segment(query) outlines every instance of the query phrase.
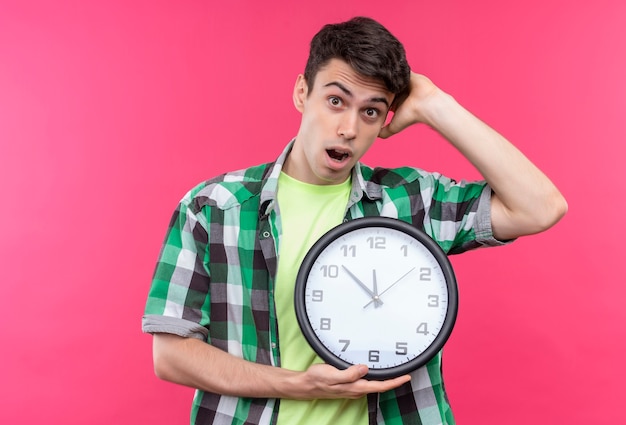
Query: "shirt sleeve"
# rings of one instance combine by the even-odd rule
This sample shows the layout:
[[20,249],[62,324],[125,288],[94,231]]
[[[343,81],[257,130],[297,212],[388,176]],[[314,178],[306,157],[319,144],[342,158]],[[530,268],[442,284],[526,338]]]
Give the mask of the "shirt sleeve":
[[179,205],[172,216],[153,276],[142,322],[142,330],[147,333],[171,333],[186,337],[192,337],[206,340],[208,336],[210,295],[209,290],[210,276],[208,266],[208,235],[206,221],[202,219],[202,211],[194,211],[192,199],[188,195]]
[[468,250],[483,247],[505,245],[512,241],[499,241],[494,237],[491,222],[491,206],[492,188],[484,181],[477,181],[473,182],[461,181],[457,182],[449,178],[438,175],[433,175],[431,204],[426,219],[433,235],[445,251],[451,254],[458,254]]

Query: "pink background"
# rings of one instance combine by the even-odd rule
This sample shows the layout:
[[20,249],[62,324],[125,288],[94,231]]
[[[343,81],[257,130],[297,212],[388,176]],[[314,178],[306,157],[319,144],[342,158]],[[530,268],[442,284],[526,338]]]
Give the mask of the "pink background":
[[[195,183],[225,171],[273,160],[296,131],[300,119],[291,102],[291,91],[297,74],[303,70],[309,39],[323,24],[362,14],[377,18],[405,43],[412,69],[425,74],[480,117],[505,134],[553,179],[569,200],[570,212],[553,230],[503,248],[479,251],[453,258],[462,292],[458,323],[445,352],[445,374],[451,402],[460,424],[611,424],[623,422],[626,272],[624,253],[626,65],[626,4],[622,0],[585,2],[530,0],[524,2],[482,1],[359,1],[358,6],[325,0],[307,3],[243,1],[0,1],[0,260],[2,265],[0,307],[0,424],[187,424],[192,390],[160,381],[152,373],[151,337],[140,333],[140,321],[154,264],[170,215],[180,197]],[[478,176],[464,160],[429,129],[415,128],[387,141],[378,141],[365,160],[371,165],[416,165],[458,178]]]

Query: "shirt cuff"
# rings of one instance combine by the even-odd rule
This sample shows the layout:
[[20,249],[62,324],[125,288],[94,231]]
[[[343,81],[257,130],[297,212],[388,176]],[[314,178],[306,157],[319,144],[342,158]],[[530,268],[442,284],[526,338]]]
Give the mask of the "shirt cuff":
[[485,184],[479,200],[478,208],[476,212],[476,220],[475,227],[476,241],[484,246],[502,246],[512,243],[515,239],[502,241],[495,238],[493,234],[491,208],[491,201],[493,193],[491,187]]
[[207,328],[195,322],[184,319],[158,315],[144,315],[142,319],[142,332],[151,334],[158,333],[166,333],[178,335],[184,337],[189,337],[199,339],[206,341],[208,337],[208,332]]

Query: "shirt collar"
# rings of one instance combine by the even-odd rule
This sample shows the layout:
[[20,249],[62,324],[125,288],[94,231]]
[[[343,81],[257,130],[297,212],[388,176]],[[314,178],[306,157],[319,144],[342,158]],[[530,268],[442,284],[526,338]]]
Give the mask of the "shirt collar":
[[[278,178],[282,169],[286,159],[292,148],[295,141],[295,137],[288,144],[273,164],[270,165],[268,174],[263,185],[260,198],[260,215],[268,215],[275,205],[277,192]],[[360,201],[364,195],[373,200],[380,199],[382,191],[380,185],[370,181],[366,181],[363,175],[362,169],[363,165],[358,161],[352,171],[352,188],[348,208]]]

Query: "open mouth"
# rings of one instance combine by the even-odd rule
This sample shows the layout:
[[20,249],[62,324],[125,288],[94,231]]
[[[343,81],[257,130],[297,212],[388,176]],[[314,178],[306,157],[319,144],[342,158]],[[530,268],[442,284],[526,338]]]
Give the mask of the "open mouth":
[[349,153],[340,151],[333,149],[329,149],[328,148],[327,153],[331,159],[332,158],[333,160],[341,162],[342,161],[349,157]]

